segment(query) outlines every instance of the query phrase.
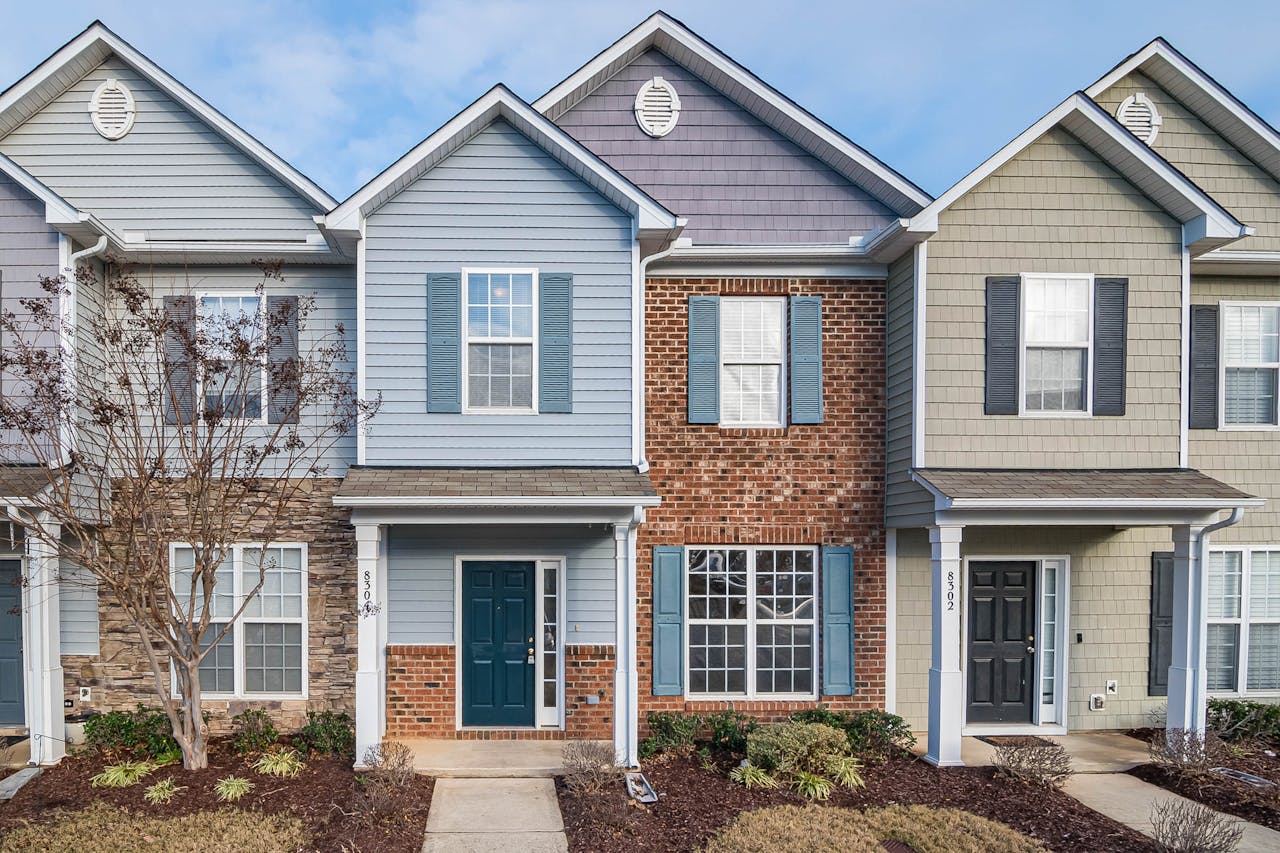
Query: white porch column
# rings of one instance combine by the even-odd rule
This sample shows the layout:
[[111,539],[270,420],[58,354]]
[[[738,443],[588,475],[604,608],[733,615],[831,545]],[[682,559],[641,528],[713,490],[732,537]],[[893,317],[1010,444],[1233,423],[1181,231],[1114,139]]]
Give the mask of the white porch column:
[[614,702],[614,748],[617,759],[627,767],[638,766],[638,696],[636,586],[636,528],[634,523],[614,525],[616,579],[615,581],[616,615]]
[[929,678],[928,744],[925,760],[937,766],[958,766],[963,764],[961,757],[961,738],[965,712],[961,670],[961,638],[960,621],[962,608],[961,549],[963,527],[956,525],[938,525],[930,528],[931,556],[931,572],[932,654]]
[[356,524],[357,558],[357,596],[356,609],[358,629],[357,636],[356,709],[356,764],[361,766],[367,749],[380,743],[385,732],[385,667],[387,604],[385,593],[384,527],[374,524]]
[[1200,543],[1203,528],[1182,525],[1173,527],[1174,563],[1173,617],[1171,662],[1168,675],[1168,696],[1167,729],[1185,729],[1203,733],[1206,725],[1207,675],[1207,636],[1206,631],[1207,599],[1207,567],[1203,564]]
[[44,536],[28,535],[25,542],[27,584],[23,592],[23,615],[27,728],[30,735],[31,762],[42,765],[55,764],[65,756],[65,729],[63,708],[64,686],[60,647],[59,560],[55,543],[60,535],[60,525],[41,519]]

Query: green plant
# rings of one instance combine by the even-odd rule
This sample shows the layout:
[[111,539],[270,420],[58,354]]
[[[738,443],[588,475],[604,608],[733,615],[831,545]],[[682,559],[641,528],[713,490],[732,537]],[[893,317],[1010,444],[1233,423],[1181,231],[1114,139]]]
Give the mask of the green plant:
[[692,749],[698,733],[702,726],[702,719],[699,715],[686,714],[678,712],[651,712],[647,718],[649,734],[640,744],[641,757],[648,757],[667,752],[688,754]]
[[746,762],[730,771],[729,778],[733,781],[749,789],[756,788],[775,788],[778,783],[768,772],[747,762]]
[[354,754],[355,736],[352,718],[344,712],[335,712],[326,710],[321,712],[308,711],[307,721],[294,738],[295,743],[307,751],[338,756],[349,756]]
[[126,761],[104,767],[103,771],[91,778],[90,782],[93,787],[108,787],[112,788],[127,787],[136,784],[156,769],[156,765],[152,762],[147,760],[139,761]]
[[172,779],[165,779],[151,785],[144,791],[144,799],[148,802],[154,804],[168,804],[174,796],[182,791],[187,790],[186,786],[180,786]]
[[917,741],[904,719],[894,714],[876,710],[856,712],[850,718],[846,731],[849,737],[850,747],[855,754],[875,758],[879,760],[885,759],[897,752],[908,751]]
[[253,768],[261,774],[284,778],[296,778],[305,765],[295,749],[287,748],[280,748],[266,751],[253,763]]
[[247,779],[233,775],[218,780],[214,786],[215,793],[222,802],[234,802],[241,799],[255,788],[255,784]]
[[232,717],[233,745],[238,754],[247,755],[264,752],[277,743],[280,735],[268,714],[263,709],[250,709]]
[[788,776],[800,773],[822,774],[826,772],[831,758],[849,755],[848,739],[843,732],[825,724],[817,723],[785,722],[760,726],[748,736],[747,757],[750,763],[772,773]]
[[1280,746],[1280,705],[1244,700],[1214,698],[1208,701],[1207,716],[1208,725],[1223,741],[1232,742],[1254,740],[1261,741],[1272,746]]
[[828,759],[826,770],[826,775],[842,786],[852,789],[865,787],[865,782],[861,774],[862,766],[858,760],[851,756],[834,756]]
[[1218,813],[1203,805],[1189,800],[1169,799],[1155,805],[1152,810],[1152,827],[1157,849],[1163,853],[1232,853],[1237,847],[1243,835],[1243,827],[1241,823]]
[[815,707],[803,709],[792,714],[791,720],[795,722],[824,724],[836,728],[847,731],[850,724],[850,715],[845,712],[836,712],[821,704]]
[[800,771],[795,773],[791,781],[791,787],[802,796],[810,800],[828,800],[834,788],[832,781],[820,775]]
[[711,749],[738,754],[745,754],[748,735],[758,727],[755,719],[744,714],[732,711],[726,711],[705,717],[704,723],[709,730]]
[[1003,744],[996,747],[993,758],[993,764],[1000,773],[1023,781],[1048,787],[1058,787],[1073,773],[1069,754],[1059,742],[1046,745],[1034,744]]
[[147,708],[140,704],[135,711],[114,711],[88,718],[85,723],[85,744],[109,756],[130,754],[138,758],[149,756],[167,764],[181,753],[172,735],[172,728],[168,716],[162,711]]

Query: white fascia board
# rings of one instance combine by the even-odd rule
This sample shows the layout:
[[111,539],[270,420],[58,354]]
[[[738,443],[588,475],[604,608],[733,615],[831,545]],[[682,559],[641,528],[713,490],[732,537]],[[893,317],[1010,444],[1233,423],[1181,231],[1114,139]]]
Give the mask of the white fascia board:
[[[321,211],[331,209],[337,202],[316,184],[101,23],[96,21],[84,31],[61,48],[0,96],[0,117],[5,116],[11,109],[31,96],[38,95],[42,84],[79,60],[86,59],[95,65],[112,52],[168,96],[187,109]],[[28,115],[39,108],[28,104]]]
[[[656,12],[534,102],[533,109],[556,119],[572,105],[571,100],[584,87],[602,82],[649,48],[655,47],[670,55],[673,45],[696,56],[707,67],[695,73],[723,94],[730,83],[748,91],[760,102],[753,108],[737,98],[730,98],[794,141],[798,130],[811,135],[819,144],[800,146],[855,183],[865,184],[839,165],[840,157],[847,158],[884,185],[888,192],[865,188],[897,213],[911,215],[928,205],[932,199],[926,192],[795,103],[664,12]],[[761,104],[784,120],[774,121],[761,115]]]
[[649,268],[650,274],[668,277],[702,277],[714,275],[741,276],[836,277],[840,278],[887,279],[887,264],[871,259],[860,245],[690,245],[676,246]]
[[391,508],[396,507],[625,507],[651,507],[660,505],[661,499],[656,496],[444,496],[396,496],[344,497],[340,495],[333,498],[333,503],[338,506]]
[[1280,271],[1280,252],[1266,251],[1239,251],[1216,249],[1200,254],[1193,259],[1192,268],[1196,274],[1255,275],[1276,276]]
[[1062,510],[1079,509],[1097,510],[1120,509],[1178,509],[1209,510],[1256,507],[1264,506],[1266,502],[1263,498],[1201,499],[1157,498],[1145,499],[1024,499],[981,498],[957,498],[949,500],[947,509],[998,509],[1011,510],[1034,509],[1058,509]]

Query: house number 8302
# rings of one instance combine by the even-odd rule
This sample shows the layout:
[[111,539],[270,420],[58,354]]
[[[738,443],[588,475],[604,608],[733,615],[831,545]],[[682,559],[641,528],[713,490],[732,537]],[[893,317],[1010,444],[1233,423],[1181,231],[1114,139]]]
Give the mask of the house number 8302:
[[946,593],[946,611],[952,611],[955,609],[955,601],[956,597],[955,588],[955,571],[948,571],[946,579],[947,584]]

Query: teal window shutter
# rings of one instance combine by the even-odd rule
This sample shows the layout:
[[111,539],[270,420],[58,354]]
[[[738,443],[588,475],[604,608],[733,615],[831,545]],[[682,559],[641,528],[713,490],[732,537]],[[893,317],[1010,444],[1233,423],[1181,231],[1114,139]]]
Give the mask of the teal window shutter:
[[822,548],[822,581],[821,585],[822,611],[821,641],[822,679],[822,696],[846,696],[854,693],[854,651],[853,548],[846,546]]
[[572,273],[544,273],[539,276],[539,331],[538,348],[539,412],[567,413],[572,411]]
[[427,411],[431,413],[461,413],[461,277],[459,272],[427,274]]
[[688,423],[714,424],[719,422],[719,371],[720,367],[719,324],[719,296],[690,296],[689,303]]
[[790,374],[791,422],[797,424],[818,424],[823,422],[822,357],[822,297],[808,296],[795,296],[790,299]]
[[653,695],[683,695],[684,659],[684,548],[677,546],[654,546],[653,554]]

